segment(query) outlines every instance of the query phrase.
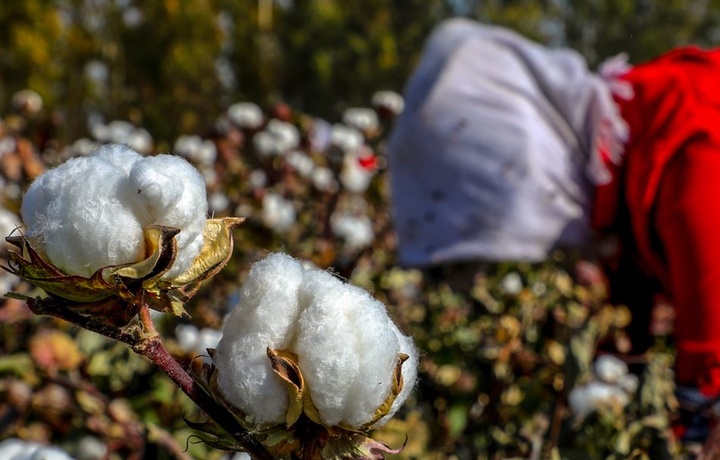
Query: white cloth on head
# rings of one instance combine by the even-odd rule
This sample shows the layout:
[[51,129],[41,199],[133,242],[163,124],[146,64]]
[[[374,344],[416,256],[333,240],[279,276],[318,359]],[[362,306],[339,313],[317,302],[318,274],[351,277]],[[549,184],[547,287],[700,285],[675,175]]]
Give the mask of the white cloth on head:
[[424,266],[475,260],[542,260],[557,246],[579,246],[587,243],[589,235],[589,213],[595,184],[607,180],[607,173],[601,166],[599,148],[618,159],[628,131],[611,96],[610,84],[588,70],[582,56],[570,50],[545,48],[510,31],[461,19],[453,19],[442,24],[431,36],[420,63],[406,89],[406,110],[402,113],[388,143],[394,222],[398,237],[400,262],[405,265]]

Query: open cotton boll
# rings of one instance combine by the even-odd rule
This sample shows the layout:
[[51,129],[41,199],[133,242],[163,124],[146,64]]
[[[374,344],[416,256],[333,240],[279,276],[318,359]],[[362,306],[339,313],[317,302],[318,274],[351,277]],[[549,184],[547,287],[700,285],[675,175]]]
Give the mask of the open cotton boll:
[[265,225],[277,232],[281,233],[290,229],[296,221],[296,212],[291,202],[276,194],[268,193],[263,197],[262,204],[262,220]]
[[417,373],[417,353],[410,339],[402,335],[390,319],[383,305],[364,290],[344,283],[326,271],[305,267],[298,261],[283,254],[274,254],[255,264],[241,290],[239,304],[228,316],[223,327],[223,335],[213,359],[218,373],[218,386],[226,399],[260,423],[283,423],[288,407],[287,387],[273,370],[265,348],[288,351],[297,355],[297,363],[313,403],[324,426],[344,425],[359,428],[373,420],[376,411],[391,393],[394,374],[400,353],[407,353],[409,358],[403,365],[404,388],[391,408],[392,414],[398,409],[414,386]]
[[295,321],[299,313],[298,294],[305,270],[300,261],[281,253],[275,253],[254,264],[247,278],[240,291],[240,301],[227,318],[225,327],[230,327],[233,332],[239,335],[256,331],[261,331],[269,335],[273,341],[279,344],[295,333],[291,329],[295,328]]
[[349,108],[344,111],[343,116],[343,123],[353,127],[363,132],[370,132],[376,130],[379,125],[377,114],[374,109],[366,108]]
[[347,190],[354,193],[362,193],[367,189],[373,176],[373,171],[363,168],[355,154],[346,154],[344,158],[340,177],[340,181]]
[[387,110],[387,111],[396,116],[402,112],[404,108],[404,100],[402,96],[396,92],[387,90],[385,91],[379,91],[374,94],[372,98],[372,104],[375,108]]
[[594,372],[598,379],[607,383],[616,383],[629,372],[627,364],[615,356],[609,355],[600,355],[596,360],[594,364]]
[[249,102],[240,102],[232,105],[228,108],[227,113],[228,118],[239,127],[243,128],[254,129],[259,127],[262,125],[264,116],[260,107],[253,103]]
[[587,384],[573,389],[568,396],[569,406],[577,418],[582,418],[591,413],[606,407],[614,409],[623,409],[629,402],[629,397],[625,391],[620,387],[603,382],[596,381],[592,381]]
[[180,228],[177,238],[178,254],[175,263],[165,277],[170,279],[186,270],[200,251],[207,210],[207,202],[203,179],[197,171],[182,158],[164,155],[145,159],[127,147],[111,144],[101,147],[89,156],[70,160],[58,167],[48,171],[35,180],[24,197],[21,209],[22,218],[27,227],[27,235],[56,267],[67,273],[89,277],[100,267],[138,262],[146,256],[143,228],[152,223]]
[[308,384],[313,401],[325,424],[332,426],[343,422],[352,426],[360,426],[372,420],[376,410],[389,395],[400,346],[383,304],[373,298],[365,290],[345,284],[327,272],[312,269],[306,273],[301,295],[301,305],[307,301],[307,307],[300,315],[296,349],[299,356],[299,365]]
[[346,152],[351,153],[355,152],[363,145],[364,141],[363,134],[354,127],[347,126],[340,124],[335,124],[332,128],[330,139],[330,142]]
[[130,186],[135,190],[143,211],[138,217],[144,225],[157,224],[176,227],[182,231],[175,237],[178,243],[178,253],[175,263],[165,277],[171,278],[180,274],[188,269],[201,250],[208,206],[204,180],[198,171],[184,159],[169,154],[146,158],[134,164],[130,172],[129,179]]
[[372,224],[368,216],[355,216],[344,214],[336,214],[331,217],[331,229],[334,235],[343,238],[347,246],[352,249],[356,249],[366,247],[373,241],[374,235]]
[[145,253],[144,239],[142,227],[134,215],[135,202],[124,181],[125,176],[122,170],[100,157],[91,156],[73,159],[47,172],[34,181],[25,195],[21,208],[22,218],[27,227],[27,235],[51,261],[57,267],[67,273],[89,276],[102,266],[130,263],[142,259]]
[[223,337],[218,345],[213,360],[219,371],[218,385],[224,396],[241,410],[254,416],[258,423],[279,423],[284,421],[288,405],[287,393],[283,384],[273,371],[266,352],[267,347],[274,349],[283,349],[290,346],[290,341],[294,335],[294,325],[298,311],[298,290],[303,277],[304,270],[300,262],[284,254],[272,254],[253,266],[241,290],[239,303],[226,318],[223,328]]

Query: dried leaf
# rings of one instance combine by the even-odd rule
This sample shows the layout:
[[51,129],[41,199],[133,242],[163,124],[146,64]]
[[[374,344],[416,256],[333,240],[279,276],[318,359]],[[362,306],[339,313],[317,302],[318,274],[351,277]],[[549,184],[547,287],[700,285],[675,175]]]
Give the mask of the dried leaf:
[[206,225],[203,234],[203,247],[199,255],[194,261],[191,267],[185,272],[172,280],[172,286],[177,287],[199,282],[215,275],[226,265],[232,255],[234,242],[232,232],[235,228],[244,222],[244,218],[227,217],[220,219],[210,219],[206,221]]

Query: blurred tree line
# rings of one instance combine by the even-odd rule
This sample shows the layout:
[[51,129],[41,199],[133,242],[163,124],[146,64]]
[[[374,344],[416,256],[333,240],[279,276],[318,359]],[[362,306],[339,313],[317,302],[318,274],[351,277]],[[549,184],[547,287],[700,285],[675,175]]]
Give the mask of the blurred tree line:
[[679,44],[716,45],[720,39],[720,0],[249,0],[160,0],[152,3],[135,0],[24,0],[0,5],[0,114],[11,110],[11,95],[21,89],[32,88],[44,98],[46,114],[54,113],[60,139],[71,140],[87,133],[88,120],[124,119],[145,126],[157,139],[167,141],[182,133],[210,131],[218,114],[234,101],[249,100],[269,106],[282,100],[303,111],[330,118],[348,106],[367,105],[373,92],[382,89],[401,90],[420,53],[424,41],[433,26],[443,19],[457,14],[508,26],[541,42],[578,49],[594,65],[607,57],[626,50],[633,62],[643,61]]

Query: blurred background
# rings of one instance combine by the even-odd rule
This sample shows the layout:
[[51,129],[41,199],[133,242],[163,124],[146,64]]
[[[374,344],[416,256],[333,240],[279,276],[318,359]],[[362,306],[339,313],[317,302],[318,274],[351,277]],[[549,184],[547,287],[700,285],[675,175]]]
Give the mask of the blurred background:
[[716,0],[472,0],[255,0],[164,0],[153,2],[126,0],[29,0],[20,2],[4,2],[0,8],[0,112],[8,112],[14,92],[29,88],[39,93],[58,128],[57,138],[67,141],[87,134],[88,123],[100,119],[123,119],[144,125],[160,142],[168,142],[184,132],[210,130],[216,114],[236,100],[251,100],[265,106],[283,100],[299,110],[325,117],[335,116],[346,107],[364,104],[377,88],[401,90],[421,51],[421,47],[431,28],[443,19],[457,14],[508,26],[540,42],[577,48],[593,65],[614,54],[627,51],[632,62],[643,61],[679,44],[711,45],[720,40],[720,3]]
[[[17,213],[26,185],[45,169],[108,142],[124,142],[145,155],[171,151],[192,161],[205,177],[212,214],[247,216],[248,222],[237,231],[234,259],[187,305],[191,320],[158,314],[157,323],[173,355],[186,364],[217,344],[224,315],[235,305],[250,263],[276,250],[307,260],[373,292],[404,332],[413,335],[422,355],[419,385],[403,411],[374,436],[396,448],[408,440],[401,459],[680,458],[686,454],[669,433],[678,410],[673,395],[672,307],[658,299],[651,321],[648,353],[629,357],[622,354],[632,347],[626,329],[633,315],[625,306],[606,304],[606,281],[595,262],[559,252],[543,264],[506,263],[489,265],[462,287],[443,274],[398,268],[389,205],[384,142],[403,106],[402,90],[433,27],[447,17],[464,16],[509,27],[543,43],[577,49],[594,67],[608,57],[627,51],[631,62],[642,62],[680,44],[711,46],[720,43],[720,0],[157,0],[27,0],[0,2],[0,229],[7,235],[21,223]],[[125,347],[54,319],[34,317],[20,301],[9,299],[0,303],[0,442],[11,439],[59,446],[77,459],[222,459],[225,454],[200,443],[182,419],[203,417],[169,380]],[[0,287],[33,296],[41,293],[3,272]]]

